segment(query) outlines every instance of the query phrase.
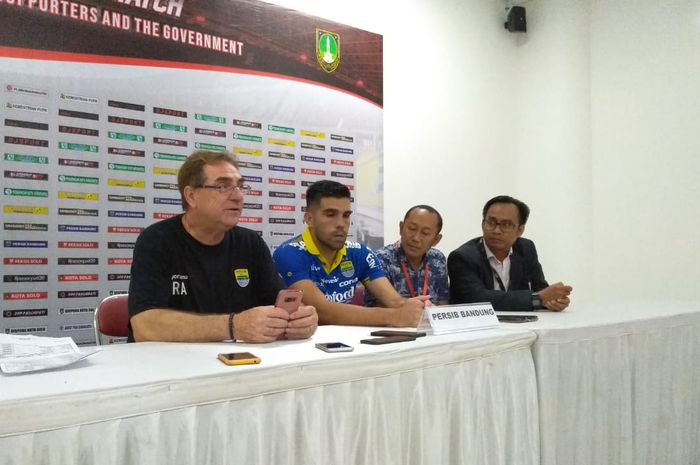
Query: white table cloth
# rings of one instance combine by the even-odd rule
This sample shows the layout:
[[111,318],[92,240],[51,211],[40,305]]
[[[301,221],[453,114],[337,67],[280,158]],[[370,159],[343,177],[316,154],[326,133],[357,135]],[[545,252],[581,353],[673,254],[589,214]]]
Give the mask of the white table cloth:
[[[379,464],[384,465],[470,463],[502,465],[539,463],[538,408],[534,369],[530,348],[535,335],[527,331],[494,330],[421,338],[413,342],[378,346],[360,345],[359,340],[369,336],[370,328],[321,327],[311,341],[282,341],[266,345],[228,344],[175,344],[153,343],[109,346],[103,351],[69,369],[17,376],[0,376],[0,464],[198,464]],[[263,359],[260,365],[229,367],[216,360],[217,352],[251,351]],[[314,342],[342,341],[355,347],[355,352],[330,354],[314,349]]]
[[561,313],[537,312],[541,321],[517,326],[535,331],[538,338],[532,347],[536,367],[540,410],[541,464],[549,465],[700,465],[700,306],[696,303],[627,303],[610,304],[593,308],[573,308]]

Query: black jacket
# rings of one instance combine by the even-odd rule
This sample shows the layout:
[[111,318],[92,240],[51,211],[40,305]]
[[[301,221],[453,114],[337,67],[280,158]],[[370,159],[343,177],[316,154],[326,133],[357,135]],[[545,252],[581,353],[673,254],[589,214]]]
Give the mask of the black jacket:
[[518,238],[512,248],[509,288],[508,291],[494,290],[494,278],[493,271],[487,258],[482,237],[477,237],[467,242],[449,254],[448,261],[448,270],[450,282],[450,304],[484,302],[490,302],[496,311],[532,311],[532,293],[540,290],[548,286],[538,259],[535,245],[530,239]]

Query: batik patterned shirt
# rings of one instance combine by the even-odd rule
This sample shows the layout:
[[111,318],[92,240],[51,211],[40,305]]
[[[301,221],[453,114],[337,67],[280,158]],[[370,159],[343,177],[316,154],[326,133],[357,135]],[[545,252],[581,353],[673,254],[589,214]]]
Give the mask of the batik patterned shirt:
[[[410,290],[403,271],[402,261],[404,264],[414,292],[414,296],[423,295],[426,270],[428,275],[428,287],[426,292],[434,303],[449,300],[449,290],[446,258],[442,252],[434,248],[429,249],[419,267],[415,271],[409,263],[399,241],[379,249],[375,252],[391,284],[401,296],[407,298],[411,297]],[[365,306],[371,306],[380,305],[370,292],[365,292]]]

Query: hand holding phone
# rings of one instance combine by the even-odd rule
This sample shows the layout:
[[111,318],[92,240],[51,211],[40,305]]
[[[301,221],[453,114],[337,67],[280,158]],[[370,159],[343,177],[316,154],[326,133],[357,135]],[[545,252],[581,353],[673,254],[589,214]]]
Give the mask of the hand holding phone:
[[281,308],[287,311],[291,314],[297,311],[302,301],[303,292],[301,290],[293,289],[281,289],[278,293],[275,304],[275,307]]
[[239,352],[235,353],[218,353],[218,359],[227,365],[231,366],[236,365],[257,364],[261,363],[261,359],[249,352]]

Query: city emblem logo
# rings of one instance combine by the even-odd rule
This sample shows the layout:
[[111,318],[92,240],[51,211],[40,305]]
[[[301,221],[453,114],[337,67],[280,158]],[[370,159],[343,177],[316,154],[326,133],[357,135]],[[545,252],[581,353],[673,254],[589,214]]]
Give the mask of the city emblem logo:
[[316,50],[317,60],[322,69],[328,73],[332,73],[338,68],[340,61],[340,36],[338,34],[320,29],[316,29]]
[[248,269],[235,269],[234,274],[236,281],[240,287],[245,287],[249,284],[250,280],[249,273]]

